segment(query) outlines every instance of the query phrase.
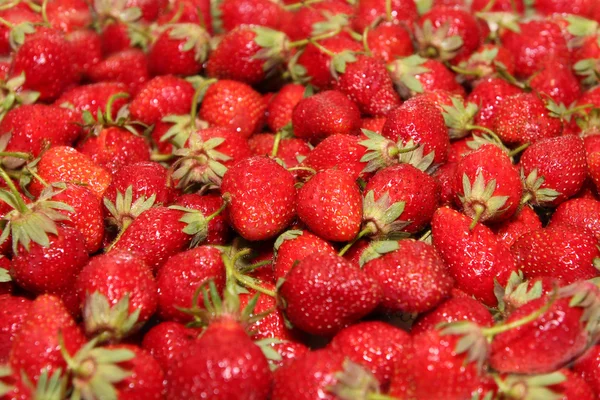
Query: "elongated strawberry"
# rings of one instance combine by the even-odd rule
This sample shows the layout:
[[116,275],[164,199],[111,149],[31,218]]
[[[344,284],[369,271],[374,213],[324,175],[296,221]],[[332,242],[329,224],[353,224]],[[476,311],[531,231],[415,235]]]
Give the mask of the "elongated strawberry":
[[275,279],[284,278],[291,269],[295,263],[316,252],[326,252],[332,254],[336,252],[331,244],[319,237],[307,231],[297,230],[289,230],[280,235],[277,239],[274,246],[275,254],[273,267]]
[[202,65],[206,60],[208,52],[208,42],[210,37],[207,31],[199,25],[188,23],[177,23],[170,26],[158,35],[151,48],[148,55],[149,70],[154,75],[195,75],[202,71]]

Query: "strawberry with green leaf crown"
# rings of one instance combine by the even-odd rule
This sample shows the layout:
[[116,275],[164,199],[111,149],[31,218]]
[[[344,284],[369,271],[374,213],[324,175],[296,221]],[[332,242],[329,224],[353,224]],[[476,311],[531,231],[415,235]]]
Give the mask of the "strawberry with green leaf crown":
[[133,95],[137,94],[144,86],[150,78],[148,70],[148,64],[146,55],[140,49],[129,49],[112,54],[106,58],[91,66],[87,73],[89,80],[93,82],[118,82],[126,85],[127,91]]
[[349,17],[353,14],[354,10],[351,4],[344,1],[338,0],[324,0],[308,5],[308,6],[301,3],[293,2],[287,7],[292,11],[290,24],[283,24],[281,28],[289,35],[292,40],[299,41],[315,36],[334,34],[340,31],[346,31],[351,21]]
[[22,297],[15,296],[8,294],[2,294],[0,297],[1,312],[0,327],[0,362],[5,363],[8,361],[13,341],[27,317],[32,300]]
[[207,227],[208,231],[205,244],[221,245],[226,244],[231,235],[231,228],[229,222],[229,216],[227,210],[222,208],[226,207],[224,201],[218,194],[212,193],[203,195],[192,193],[194,194],[185,194],[177,198],[173,204],[200,211],[205,215],[212,215],[218,212],[220,213],[212,217],[208,223]]
[[[248,145],[253,155],[274,157],[282,161],[287,168],[293,168],[298,166],[312,151],[310,145],[305,141],[301,139],[292,137],[286,138],[287,134],[282,132],[280,135],[276,134],[275,135],[267,133],[259,134],[255,134],[248,139]],[[298,169],[296,173],[301,172]]]
[[20,40],[14,40],[17,39],[24,38],[26,34],[31,33],[36,28],[32,25],[34,24],[42,22],[42,16],[31,9],[22,3],[17,3],[11,7],[0,11],[0,15],[6,23],[0,24],[0,54],[3,56],[8,56]]
[[399,94],[402,98],[407,99],[425,91],[444,90],[456,95],[464,96],[465,92],[463,87],[457,82],[455,74],[451,71],[442,63],[438,61],[424,58],[415,54],[389,62],[387,68]]
[[386,23],[392,23],[395,25],[401,25],[404,23],[409,26],[418,19],[416,3],[405,0],[394,0],[388,3],[377,0],[360,0],[356,6],[355,17],[353,21],[353,28],[362,33],[367,27],[371,27],[374,22],[382,15]]
[[574,226],[583,231],[587,230],[600,240],[600,201],[592,198],[573,198],[562,203],[554,212],[550,221],[549,226],[555,226],[563,224]]
[[311,233],[307,230],[292,229],[285,232],[280,235],[275,242],[274,247],[274,260],[273,267],[275,280],[285,278],[286,274],[291,270],[295,263],[301,261],[306,257],[314,253],[323,252],[334,254],[335,250],[331,244],[320,237]]
[[95,117],[99,109],[103,113],[107,113],[107,104],[112,97],[111,115],[113,119],[117,119],[117,114],[122,107],[129,103],[129,97],[118,97],[114,98],[114,96],[120,93],[126,93],[127,88],[124,84],[112,82],[103,82],[99,83],[95,83],[78,86],[64,92],[54,103],[55,105],[70,109],[72,109],[77,112],[89,111]]
[[194,75],[200,73],[203,67],[203,63],[207,60],[208,54],[210,37],[207,31],[199,25],[191,23],[183,23],[179,22],[174,24],[166,26],[160,33],[150,48],[148,55],[148,64],[150,73],[155,76],[162,75]]

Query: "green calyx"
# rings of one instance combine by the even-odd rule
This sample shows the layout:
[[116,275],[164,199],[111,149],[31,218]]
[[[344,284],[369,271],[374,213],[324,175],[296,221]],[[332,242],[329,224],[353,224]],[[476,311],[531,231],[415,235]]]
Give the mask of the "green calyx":
[[36,400],[63,400],[66,396],[68,381],[66,374],[63,374],[63,370],[59,368],[50,375],[48,369],[44,369],[37,380],[37,384],[34,384],[25,373],[21,370],[21,380],[24,386],[28,388],[31,394],[31,399]]
[[398,162],[397,151],[397,147],[394,142],[372,131],[366,129],[362,129],[363,134],[369,139],[360,141],[359,144],[366,147],[367,151],[360,161],[368,164],[367,165],[362,172],[375,172]]
[[423,66],[427,59],[415,54],[401,59],[396,60],[388,64],[387,68],[399,94],[402,98],[406,99],[424,91],[423,86],[417,76],[429,72],[429,68]]
[[404,210],[405,202],[397,202],[392,204],[387,192],[381,195],[376,201],[374,191],[370,190],[366,195],[363,202],[363,226],[370,231],[369,236],[375,239],[394,238],[396,239],[409,236],[409,234],[402,231],[412,222],[399,220],[399,219]]
[[450,23],[446,21],[443,25],[436,29],[430,20],[426,20],[422,26],[415,25],[414,32],[415,39],[419,46],[419,54],[424,57],[435,59],[442,61],[447,61],[453,59],[459,53],[463,46],[463,39],[457,35],[449,36],[450,27]]
[[103,129],[110,127],[116,127],[124,129],[136,136],[141,136],[136,126],[143,128],[144,132],[148,134],[150,127],[140,122],[130,120],[129,115],[128,108],[124,107],[117,111],[116,119],[112,117],[113,113],[113,106],[115,101],[119,99],[125,99],[130,97],[129,93],[121,92],[110,97],[108,101],[104,112],[98,107],[95,117],[90,111],[86,110],[82,112],[83,126],[91,136],[99,136]]
[[201,63],[205,62],[207,60],[208,56],[210,40],[210,36],[205,29],[197,24],[187,23],[177,23],[169,26],[169,37],[176,40],[181,40],[185,42],[180,46],[180,50],[184,52],[193,51],[196,62]]
[[12,371],[9,365],[0,365],[0,397],[4,396],[12,391],[14,388],[13,386],[7,383],[3,382],[3,379],[7,379],[8,378],[12,375]]
[[592,108],[589,112],[585,113],[581,116],[576,116],[576,122],[578,126],[581,130],[581,135],[585,137],[593,135],[600,133],[600,108]]
[[443,115],[445,123],[448,128],[448,132],[451,139],[458,139],[467,136],[472,129],[474,118],[479,109],[479,107],[475,104],[470,102],[465,105],[464,100],[456,96],[451,97],[452,105],[443,105]]
[[39,97],[40,93],[38,92],[22,89],[26,79],[24,72],[19,75],[5,81],[0,81],[0,122],[5,116],[7,112],[19,105],[26,105],[35,103]]
[[260,26],[256,26],[251,28],[256,34],[254,41],[262,48],[252,57],[255,59],[264,60],[263,70],[268,74],[275,70],[275,68],[283,63],[287,57],[289,50],[289,39],[285,33],[265,27]]
[[524,280],[523,275],[521,271],[517,272],[513,271],[510,276],[506,286],[504,287],[499,284],[495,279],[494,284],[494,291],[495,295],[498,300],[498,310],[502,314],[508,314],[517,308],[532,300],[539,298],[543,295],[543,289],[542,282],[538,281],[531,285],[530,282]]
[[559,298],[570,298],[569,306],[582,308],[584,311],[580,321],[586,324],[585,328],[592,342],[597,338],[600,333],[600,279],[596,278],[588,281],[577,282],[559,289],[558,294]]
[[579,16],[575,15],[567,15],[566,19],[568,23],[568,27],[567,28],[568,32],[575,36],[580,37],[592,36],[598,32],[600,26],[597,21],[596,21]]
[[185,223],[186,225],[183,230],[184,233],[193,236],[192,240],[190,244],[190,248],[196,247],[205,241],[208,235],[208,225],[210,221],[221,213],[226,207],[226,202],[223,202],[220,208],[208,216],[205,216],[201,211],[180,206],[175,205],[168,207],[171,209],[182,211],[183,215],[179,221]]
[[564,382],[566,378],[563,373],[556,372],[540,375],[510,375],[503,377],[499,375],[492,375],[498,387],[498,391],[502,398],[518,400],[558,400],[563,398],[563,394],[552,391],[549,387]]
[[573,67],[573,68],[577,75],[584,77],[583,83],[588,86],[593,86],[597,84],[600,80],[600,66],[598,60],[593,58],[579,60]]
[[98,335],[98,340],[103,342],[108,341],[119,342],[124,338],[137,331],[141,325],[137,323],[141,309],[137,308],[134,312],[130,313],[130,299],[128,294],[122,297],[115,305],[111,306],[106,296],[97,291],[87,295],[83,311],[84,324],[86,332],[89,336]]
[[13,281],[8,270],[3,268],[0,268],[0,283],[5,283]]
[[289,240],[293,240],[297,238],[303,234],[303,230],[289,230],[279,235],[274,244],[274,258],[276,258],[277,253],[280,247],[285,241]]
[[111,215],[106,219],[109,224],[117,227],[120,231],[125,229],[143,212],[148,210],[155,204],[156,198],[156,194],[153,194],[148,198],[142,195],[133,202],[133,187],[130,185],[126,190],[124,194],[117,190],[115,202],[113,204],[106,196],[103,200],[104,205]]
[[463,212],[474,220],[470,228],[473,229],[476,223],[485,221],[495,217],[505,211],[501,208],[505,206],[509,196],[493,196],[496,189],[496,180],[492,179],[486,182],[482,172],[479,172],[475,178],[475,182],[471,183],[468,176],[464,173],[462,179],[463,193],[458,195],[463,207]]
[[489,38],[493,40],[498,40],[501,30],[505,29],[516,33],[520,33],[520,29],[519,22],[521,17],[518,13],[512,12],[495,12],[483,11],[476,13],[476,16],[486,22],[490,31]]
[[384,240],[380,241],[372,241],[369,246],[364,249],[359,259],[359,264],[362,268],[366,263],[379,258],[388,253],[390,253],[399,249],[399,245],[397,241],[393,240]]
[[342,366],[343,369],[334,374],[336,380],[335,384],[327,388],[327,390],[341,400],[351,400],[392,399],[394,398],[380,394],[380,384],[372,373],[360,365],[349,360],[345,359]]
[[521,200],[521,204],[525,204],[529,203],[540,206],[547,205],[553,202],[561,194],[557,191],[550,188],[542,188],[545,180],[543,176],[538,176],[538,172],[537,168],[529,173],[527,177],[524,176],[524,170],[521,168],[521,178],[524,188],[523,198]]

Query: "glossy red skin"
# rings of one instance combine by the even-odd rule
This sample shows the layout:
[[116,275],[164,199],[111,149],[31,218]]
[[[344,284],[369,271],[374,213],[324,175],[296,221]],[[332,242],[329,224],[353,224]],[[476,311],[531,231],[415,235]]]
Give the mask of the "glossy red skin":
[[[433,216],[432,225],[433,243],[448,267],[450,274],[456,282],[456,287],[473,296],[488,306],[494,306],[498,303],[494,293],[494,283],[496,279],[501,285],[505,285],[511,273],[516,270],[515,262],[508,248],[500,242],[491,230],[479,222],[472,230],[468,229],[472,220],[456,211],[442,206]],[[477,253],[477,257],[472,256]]]
[[82,153],[87,155],[97,164],[105,168],[114,175],[120,169],[126,165],[139,162],[150,161],[150,149],[144,137],[135,135],[124,128],[116,127],[109,127],[102,130],[98,136],[91,135],[84,141],[79,143],[76,148]]
[[328,242],[306,230],[302,234],[295,238],[284,241],[276,251],[276,256],[273,266],[275,281],[285,277],[296,261],[300,261],[311,254],[319,252],[326,252],[332,254],[336,254],[334,247]]
[[[291,173],[286,170],[274,161],[265,157],[255,156],[242,160],[227,170],[223,178],[221,189],[222,194],[229,193],[230,199],[228,206],[231,223],[238,233],[248,240],[264,240],[274,237],[284,229],[293,219],[296,213],[295,198],[296,194],[295,181]],[[271,216],[265,219],[264,215]]]
[[[566,364],[585,349],[589,334],[584,329],[585,323],[580,321],[583,311],[582,307],[569,307],[570,298],[562,298],[555,301],[547,312],[534,321],[495,336],[491,344],[489,361],[491,367],[500,372],[514,373],[537,374],[552,372]],[[529,302],[516,310],[508,317],[507,322],[515,321],[524,317],[539,309],[549,300],[546,296]],[[536,357],[527,357],[532,354],[536,354]]]
[[200,332],[192,328],[188,328],[184,325],[180,323],[167,321],[169,322],[162,322],[152,328],[145,334],[141,344],[143,349],[150,353],[159,364],[164,371],[166,371],[168,364],[177,354],[193,344],[199,336]]
[[18,76],[24,72],[27,78],[23,86],[24,90],[32,90],[40,93],[39,101],[51,101],[57,98],[68,87],[77,83],[78,78],[70,45],[65,39],[62,33],[46,28],[39,28],[35,34],[26,35],[25,41],[14,54],[12,69],[12,76]]
[[[282,139],[279,144],[276,157],[282,160],[287,168],[292,168],[297,166],[300,164],[299,160],[308,156],[312,151],[309,145],[304,140],[296,138],[290,138],[288,139]],[[248,139],[248,144],[253,154],[259,156],[271,156],[276,135],[264,133],[266,134],[255,134]]]
[[520,212],[519,212],[509,219],[494,227],[494,229],[499,240],[503,242],[507,247],[511,247],[518,238],[528,233],[542,228],[542,224],[540,219],[536,213],[529,207],[523,207]]
[[124,296],[129,295],[129,314],[140,309],[138,323],[144,323],[153,315],[157,307],[157,287],[151,269],[139,258],[134,255],[124,252],[111,252],[93,257],[81,271],[77,279],[75,287],[83,307],[87,302],[88,296],[98,292],[105,296],[111,306],[116,305]]
[[540,140],[525,150],[522,155],[519,164],[524,171],[525,177],[537,168],[539,177],[544,177],[544,182],[541,187],[553,189],[561,193],[549,204],[558,205],[577,193],[582,187],[587,175],[586,152],[583,141],[580,137],[573,135],[565,135],[559,137]]
[[373,118],[362,118],[361,121],[361,130],[366,129],[372,131],[376,133],[381,134],[381,132],[385,123],[386,119],[385,117],[377,117]]
[[336,169],[346,172],[356,179],[365,176],[363,171],[367,164],[360,161],[367,151],[366,147],[359,144],[360,141],[364,140],[364,137],[360,136],[337,134],[328,137],[319,143],[308,155],[300,165],[313,169],[318,172],[330,169]]
[[560,14],[574,14],[589,18],[593,13],[596,3],[590,0],[537,0],[535,4],[535,9],[538,13],[543,15]]
[[557,61],[565,65],[569,64],[569,52],[566,40],[563,36],[559,25],[549,20],[536,20],[518,24],[520,28],[519,33],[506,29],[501,36],[502,43],[515,57],[516,76],[520,78],[525,78],[530,76],[536,72],[547,62],[551,60]]
[[308,226],[308,228],[318,236],[326,240],[341,242],[352,240],[359,232],[362,221],[362,197],[358,186],[352,176],[343,171],[330,169],[315,174],[303,187],[298,190],[297,203],[298,218]]
[[[505,11],[508,12],[512,12],[516,11],[521,15],[524,11],[524,5],[523,0],[496,0],[488,11],[497,12]],[[473,0],[471,6],[471,11],[481,11],[484,9],[488,10],[487,8],[490,1],[488,0]]]
[[156,77],[147,82],[133,99],[130,105],[130,112],[133,119],[144,123],[150,125],[160,121],[165,117],[169,115],[184,115],[189,113],[193,96],[195,91],[192,85],[183,79],[170,75]]
[[572,226],[566,224],[536,230],[525,234],[518,238],[511,248],[516,261],[526,278],[532,278],[540,276],[549,276],[559,279],[566,285],[580,280],[590,279],[598,276],[598,270],[593,267],[593,259],[600,256],[600,251],[596,246],[596,238],[588,231],[581,231]]
[[165,75],[180,75],[187,76],[199,74],[202,70],[202,62],[196,59],[196,53],[195,48],[186,51],[182,50],[187,40],[183,39],[175,39],[170,36],[172,28],[168,28],[157,37],[149,51],[148,56],[148,65],[150,73],[154,76]]
[[128,0],[125,7],[130,8],[135,7],[139,8],[142,13],[142,20],[146,22],[151,22],[157,19],[159,15],[167,6],[169,0]]
[[85,0],[61,0],[51,2],[47,5],[46,10],[47,17],[51,25],[55,29],[59,29],[65,32],[69,32],[78,29],[83,29],[89,26],[93,21],[93,20],[89,5]]
[[183,232],[186,224],[180,221],[184,214],[183,211],[172,209],[162,206],[155,206],[139,215],[131,224],[115,245],[113,246],[112,251],[120,250],[133,252],[139,256],[155,271],[173,255],[186,249],[191,242],[192,236]]
[[79,121],[79,116],[75,112],[62,108],[40,104],[20,106],[9,111],[0,123],[0,133],[10,133],[11,137],[5,151],[25,152],[30,153],[35,157],[39,156],[45,147],[45,143],[50,143],[51,146],[70,145],[81,136],[82,128],[75,123]]
[[[163,320],[181,322],[190,322],[193,317],[178,310],[177,307],[188,308],[193,307],[192,301],[195,293],[203,284],[207,284],[212,279],[220,293],[223,289],[225,282],[225,269],[221,257],[221,252],[212,246],[199,246],[199,247],[181,252],[170,257],[158,272],[156,279],[158,287],[158,314]],[[199,306],[203,306],[201,298]]]
[[240,160],[250,157],[252,153],[247,141],[242,138],[237,132],[232,129],[223,127],[209,127],[209,128],[198,130],[198,134],[204,142],[214,138],[221,138],[225,141],[214,149],[231,158],[230,160],[220,162],[228,168]]
[[444,64],[438,61],[429,59],[430,60],[425,61],[422,66],[430,70],[414,76],[422,84],[424,92],[425,91],[446,90],[454,95],[465,96],[465,89],[457,82],[455,74],[448,69]]
[[411,330],[411,334],[415,335],[428,330],[435,330],[439,324],[463,321],[471,321],[482,327],[488,327],[493,325],[494,321],[491,314],[483,304],[469,296],[453,296],[440,304],[428,313],[421,314],[413,324]]
[[393,252],[387,253],[376,259],[365,263],[363,269],[367,275],[380,284],[384,295],[379,306],[392,312],[422,313],[432,309],[449,295],[454,283],[444,263],[433,247],[423,242],[412,240],[398,240],[399,248]]
[[19,297],[8,294],[1,294],[0,299],[0,363],[8,363],[9,356],[14,338],[21,328],[22,324],[26,320],[32,301],[23,297]]
[[463,8],[443,6],[435,6],[420,17],[419,24],[422,28],[425,21],[430,20],[434,30],[438,30],[449,23],[449,29],[446,37],[460,36],[463,42],[462,47],[454,58],[459,57],[467,57],[475,51],[480,45],[483,39],[476,17]]
[[243,138],[247,138],[261,129],[264,123],[264,114],[266,109],[266,105],[261,95],[249,86],[241,82],[229,80],[220,80],[209,87],[200,106],[199,117],[213,126],[221,126],[231,128],[240,134]]
[[387,63],[392,61],[397,58],[407,57],[413,54],[414,50],[411,36],[409,30],[405,27],[401,25],[384,22],[369,30],[367,38],[367,43],[373,56]]
[[355,135],[359,134],[360,120],[360,111],[357,105],[342,92],[335,90],[325,91],[303,99],[297,104],[293,111],[292,118],[292,122],[294,129],[294,135],[302,139],[314,142],[329,136],[337,134],[344,134]]
[[438,168],[432,175],[432,176],[437,182],[440,189],[439,196],[439,204],[444,205],[451,206],[454,202],[454,177],[456,172],[457,166],[457,162],[447,162]]
[[102,52],[102,45],[101,36],[96,31],[83,29],[71,32],[66,35],[66,38],[71,45],[71,51],[73,52],[75,61],[75,69],[80,76],[87,77],[90,69],[99,62],[100,62],[103,57]]
[[412,139],[414,143],[422,145],[424,156],[434,151],[434,164],[442,164],[446,162],[449,148],[449,140],[448,131],[444,122],[444,118],[436,105],[425,100],[420,100],[416,98],[407,101],[399,107],[391,111],[382,130],[382,135],[387,138],[395,142],[405,144]]
[[559,384],[550,386],[549,388],[552,392],[562,394],[562,400],[593,400],[597,398],[594,392],[590,386],[582,377],[568,369],[564,368],[557,371],[565,376],[566,380]]
[[220,5],[222,25],[225,31],[231,31],[236,27],[243,24],[253,24],[267,27],[275,29],[279,29],[283,20],[282,16],[284,11],[280,4],[272,2],[268,0],[225,0]]
[[140,49],[127,49],[112,54],[90,68],[87,75],[92,82],[117,82],[125,84],[132,95],[136,94],[150,78],[148,70],[148,64],[146,56]]
[[[386,4],[379,1],[373,0],[361,0],[357,3],[355,17],[352,22],[354,29],[361,33],[378,18],[386,15]],[[392,23],[397,24],[400,22],[404,22],[407,26],[411,26],[418,18],[418,12],[415,4],[407,0],[393,0],[391,3],[391,11]]]
[[590,177],[594,183],[597,191],[600,191],[600,152],[596,152],[588,155],[587,159],[587,163]]
[[[321,50],[312,44],[308,44],[305,49],[298,59],[298,63],[306,68],[306,75],[310,77],[310,83],[319,89],[326,90],[332,88],[335,84],[335,79],[331,71],[331,65],[332,57]],[[319,44],[333,53],[337,54],[347,50],[357,52],[362,50],[362,45],[345,35],[338,35],[338,36],[320,41]]]
[[[250,333],[252,340],[256,341],[267,338],[274,338],[284,340],[293,340],[293,332],[286,327],[283,311],[277,308],[277,299],[266,294],[260,293],[254,311],[254,315],[269,312],[266,316],[254,323],[246,327],[246,331]],[[240,303],[240,312],[247,306],[249,301],[255,296],[257,292],[250,288],[249,293],[243,293],[239,295]],[[273,283],[262,282],[261,286],[269,290],[277,291]]]
[[562,203],[555,211],[552,216],[549,226],[555,226],[563,224],[567,224],[575,227],[579,230],[588,230],[600,241],[600,201],[590,198],[574,198]]
[[503,102],[506,97],[520,93],[520,89],[499,78],[488,78],[478,83],[477,85],[467,97],[467,101],[475,104],[479,106],[479,110],[475,116],[474,123],[488,128],[492,128],[492,122],[499,106]]
[[296,328],[311,334],[326,336],[333,335],[346,326],[353,323],[370,313],[376,307],[380,300],[382,292],[380,287],[359,268],[343,258],[327,253],[314,253],[305,258],[289,271],[284,282],[279,288],[279,294],[284,301],[280,304],[289,320]]
[[[182,206],[187,208],[201,211],[204,216],[207,217],[218,211],[224,202],[221,197],[215,194],[200,195],[196,194],[184,194],[175,201],[176,205]],[[204,244],[225,245],[230,236],[229,216],[225,208],[216,216],[211,219],[208,224],[208,234]]]
[[[467,176],[472,186],[479,174],[483,175],[486,186],[492,180],[496,180],[496,187],[493,193],[493,197],[500,196],[507,196],[508,198],[503,207],[496,213],[488,218],[487,221],[492,222],[504,221],[512,217],[518,209],[522,196],[522,184],[518,170],[514,167],[511,160],[506,153],[497,146],[492,144],[488,144],[481,147],[477,150],[466,155],[459,161],[454,176],[454,183],[455,203],[458,205],[463,205],[459,196],[464,196],[463,183],[463,176]],[[468,202],[463,207],[472,207]],[[483,222],[484,218],[479,221]]]
[[298,103],[304,97],[305,87],[299,84],[290,83],[283,86],[272,98],[267,107],[267,118],[266,122],[272,132],[277,132],[292,121],[292,113],[294,108]]
[[544,102],[534,94],[530,93],[519,93],[505,98],[498,106],[492,121],[492,130],[497,133],[504,143],[509,144],[516,144],[533,143],[545,138],[550,138],[560,135],[562,130],[562,125],[560,120],[549,115],[549,111],[546,108]]
[[177,14],[180,13],[180,7],[182,7],[181,15],[177,21],[180,23],[193,23],[205,27],[210,34],[213,35],[212,22],[212,17],[210,11],[210,2],[205,0],[177,0],[170,3],[160,16],[158,17],[157,22],[160,25],[164,25],[173,21]]
[[125,24],[118,22],[114,22],[102,27],[101,33],[100,31],[102,46],[102,53],[106,56],[126,50],[131,47],[131,40],[128,34],[127,26]]
[[166,373],[167,400],[173,400],[194,397],[221,400],[235,399],[244,400],[266,400],[269,396],[271,380],[271,372],[267,361],[259,347],[255,346],[243,329],[237,322],[226,320],[212,323],[197,342],[174,357],[169,364]]
[[94,253],[100,249],[104,236],[104,223],[103,206],[101,201],[95,194],[85,187],[68,183],[65,190],[59,192],[52,197],[52,200],[62,202],[72,207],[75,212],[60,211],[69,217],[71,221],[64,221],[63,224],[72,226],[78,230],[83,236],[85,243],[86,250],[90,254]]
[[596,395],[596,400],[600,392],[600,346],[597,345],[593,346],[574,362],[573,371],[581,377],[593,391]]
[[529,83],[533,90],[539,94],[542,98],[551,98],[555,103],[569,105],[576,101],[581,96],[581,88],[577,78],[570,67],[558,62],[547,62],[532,78]]
[[362,365],[370,371],[384,388],[389,384],[399,357],[404,357],[404,353],[410,345],[411,336],[403,330],[380,321],[368,321],[355,324],[343,329],[334,336],[328,347],[337,352],[341,353],[352,361]]
[[[127,88],[123,83],[105,82],[89,84],[78,86],[64,92],[54,103],[57,106],[67,103],[73,107],[74,111],[80,112],[88,110],[95,118],[98,110],[102,110],[103,113],[106,112],[106,105],[111,97],[119,93],[127,93]],[[117,113],[122,107],[128,103],[128,98],[119,98],[114,101],[111,108],[112,112],[112,117],[116,118]]]
[[279,368],[291,364],[295,360],[301,357],[310,352],[309,348],[300,342],[288,340],[282,343],[277,344],[273,345],[276,351],[281,355],[282,359],[278,361],[273,361],[271,362]]
[[[40,14],[33,12],[28,6],[22,7],[16,6],[1,11],[0,16],[13,25],[17,25],[23,22],[30,22],[34,23],[38,22],[42,22],[42,18]],[[7,56],[13,51],[10,45],[9,36],[11,28],[3,24],[0,28],[0,55]]]
[[20,287],[37,294],[46,293],[57,293],[72,287],[78,274],[88,260],[85,242],[79,231],[73,228],[64,226],[57,226],[58,235],[49,234],[49,246],[45,247],[32,242],[28,251],[20,244],[17,253],[12,259],[10,275]]
[[[514,75],[515,68],[513,55],[504,47],[494,44],[482,44],[477,50],[473,52],[469,58],[464,63],[464,68],[462,61],[460,64],[461,67],[471,71],[476,71],[481,75],[477,76],[473,76],[465,75],[465,79],[472,81],[484,80],[490,77],[494,77],[498,73],[496,63],[501,63],[510,75]],[[487,61],[482,60],[481,57],[482,53],[493,50],[497,52],[496,56],[493,60]]]
[[44,369],[48,370],[49,375],[60,368],[64,371],[66,367],[66,363],[61,353],[57,334],[62,333],[67,353],[73,356],[86,341],[85,337],[62,303],[57,297],[49,295],[41,295],[31,303],[28,315],[23,322],[19,331],[14,338],[9,358],[9,362],[13,372],[24,372],[31,381],[35,383]]
[[156,195],[155,205],[169,205],[176,195],[176,190],[170,185],[169,178],[169,171],[161,165],[155,162],[141,162],[133,164],[127,165],[114,174],[111,183],[105,191],[104,196],[114,204],[116,200],[117,191],[124,195],[128,187],[132,185],[132,202],[135,202],[139,197],[143,196],[147,199],[153,195]]
[[128,400],[158,400],[163,399],[165,394],[164,381],[165,375],[160,365],[149,352],[135,345],[129,344],[115,344],[104,347],[110,350],[124,349],[134,353],[134,358],[125,362],[120,363],[117,365],[132,374],[114,385],[119,399]]
[[313,351],[307,353],[288,364],[276,370],[273,376],[273,386],[271,396],[271,400],[311,400],[315,399],[324,400],[334,400],[338,398],[327,389],[337,382],[336,373],[343,370],[343,363],[346,358],[342,353],[329,349],[321,349]]
[[315,23],[327,21],[327,15],[333,15],[344,14],[349,16],[354,13],[354,9],[351,5],[344,1],[338,0],[324,0],[324,1],[312,4],[311,7],[302,7],[292,13],[291,19],[290,23],[281,25],[281,29],[289,36],[292,41],[300,40],[308,38],[312,36],[313,26]]

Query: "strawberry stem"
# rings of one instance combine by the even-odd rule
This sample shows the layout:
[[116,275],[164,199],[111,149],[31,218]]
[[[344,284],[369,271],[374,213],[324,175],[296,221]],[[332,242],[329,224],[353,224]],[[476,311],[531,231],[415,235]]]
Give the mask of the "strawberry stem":
[[259,262],[258,262],[251,265],[240,270],[240,272],[244,274],[254,271],[254,270],[264,266],[272,264],[272,260],[264,260]]
[[123,224],[121,229],[115,238],[104,250],[105,253],[108,253],[116,244],[121,238],[122,236],[131,224],[134,221],[130,218],[125,218],[122,224]]
[[125,99],[130,97],[129,93],[124,92],[120,92],[111,96],[108,101],[106,107],[106,121],[107,121],[109,125],[114,125],[114,121],[112,115],[112,109],[114,102],[118,99]]
[[152,154],[150,158],[151,158],[152,161],[161,162],[168,161],[174,158],[176,156],[173,154],[166,154],[154,153],[156,154]]
[[386,0],[385,3],[386,18],[388,22],[392,22],[393,21],[392,4],[392,0]]
[[14,27],[14,25],[5,19],[1,17],[0,18],[0,24],[4,25],[10,29],[13,29]]
[[475,212],[475,215],[469,227],[469,230],[473,230],[481,218],[486,209],[484,205],[477,203],[471,206]]
[[220,206],[218,210],[211,214],[207,217],[205,218],[207,223],[209,222],[220,214],[226,208],[227,204],[228,203],[224,201],[222,205]]
[[191,124],[193,131],[197,130],[196,120],[197,116],[197,112],[199,103],[207,88],[214,83],[217,82],[217,79],[207,79],[198,85],[198,87],[195,92],[192,100],[192,104],[190,113],[191,119]]
[[293,11],[310,5],[319,3],[323,1],[324,0],[305,0],[307,1],[303,1],[296,3],[285,5],[283,8],[287,11]]
[[233,258],[228,257],[226,254],[222,254],[222,259],[225,266],[227,278],[228,282],[232,278],[243,285],[256,291],[275,298],[277,296],[275,292],[271,290],[267,289],[256,283],[255,283],[253,279],[246,276],[236,269],[235,264],[239,258],[243,257],[249,254],[251,250],[249,249],[244,249],[235,254]]
[[11,157],[25,160],[29,160],[33,157],[30,153],[20,152],[6,152],[2,151],[4,152],[0,152],[0,157]]
[[508,153],[509,157],[512,157],[519,153],[523,151],[530,146],[530,143],[525,143],[512,150]]
[[371,226],[367,226],[351,241],[347,244],[340,250],[338,254],[339,256],[343,256],[356,242],[365,236],[369,235],[374,233],[373,229]]
[[273,146],[271,154],[271,157],[274,158],[276,157],[278,153],[279,147],[281,141],[282,135],[281,131],[280,131],[275,134]]
[[15,198],[16,204],[18,206],[18,210],[22,214],[26,213],[30,211],[26,204],[22,198],[20,193],[16,187],[14,183],[10,177],[3,168],[0,168],[0,176],[5,182],[7,186]]

